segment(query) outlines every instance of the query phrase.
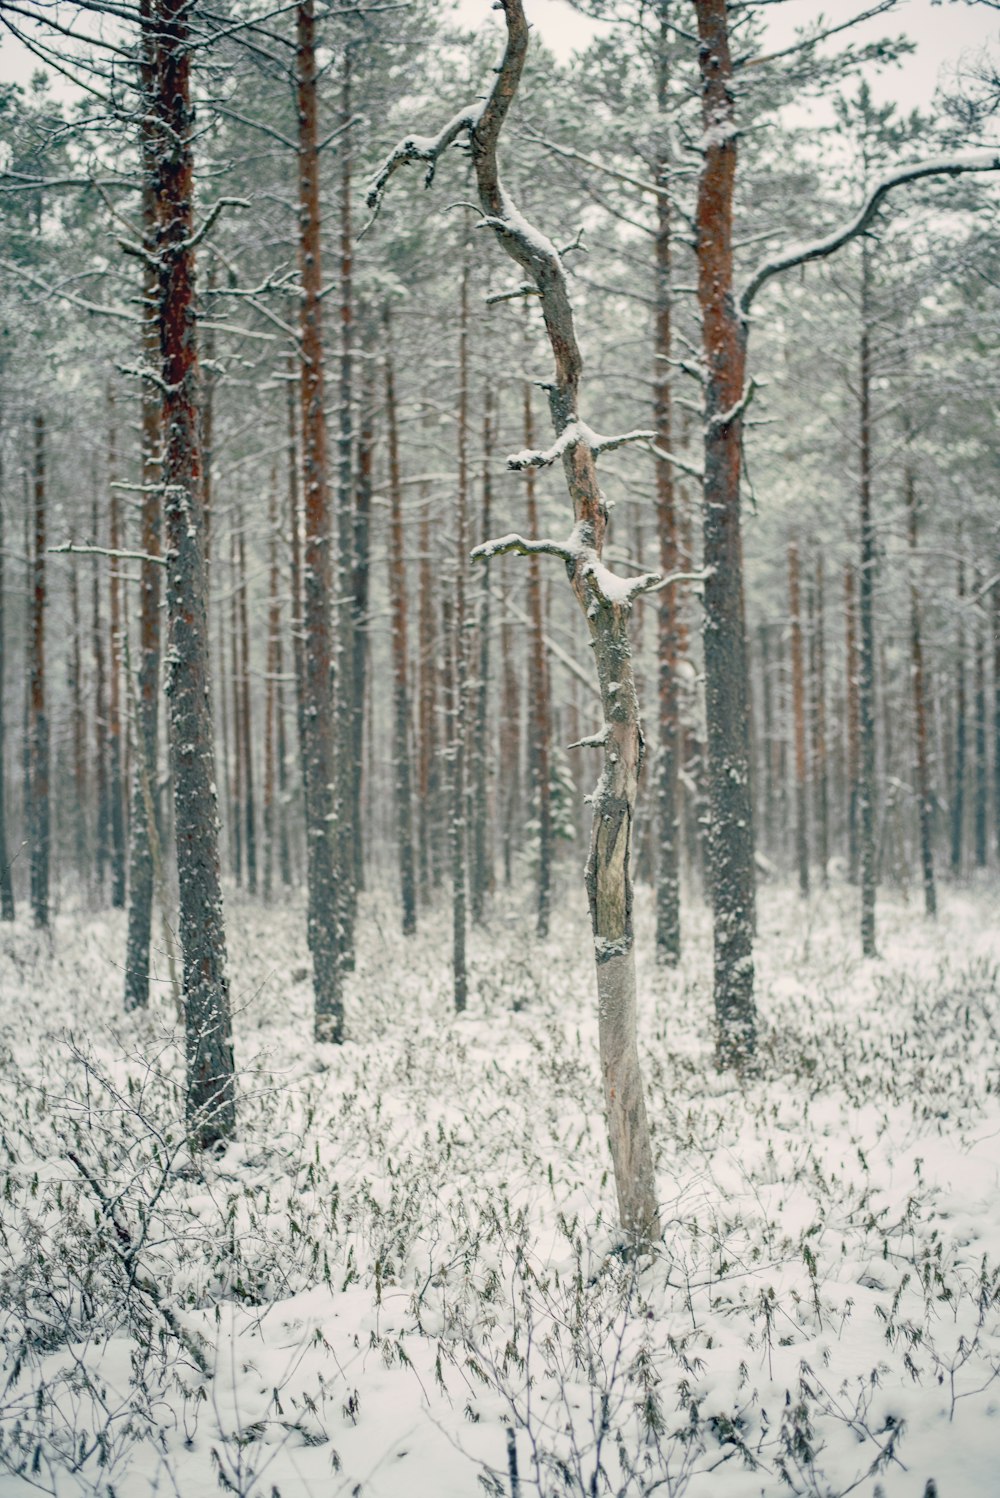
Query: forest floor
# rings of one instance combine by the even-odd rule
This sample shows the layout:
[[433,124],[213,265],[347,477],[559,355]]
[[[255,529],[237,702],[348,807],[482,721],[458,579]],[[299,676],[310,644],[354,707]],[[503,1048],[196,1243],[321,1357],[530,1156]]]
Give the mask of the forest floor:
[[641,1036],[665,1233],[656,1253],[632,1262],[619,1251],[597,1064],[594,988],[586,915],[576,894],[544,944],[529,939],[525,908],[501,908],[472,943],[472,1000],[465,1016],[451,1013],[448,910],[434,911],[411,941],[396,935],[396,902],[365,898],[343,1047],[313,1045],[301,908],[227,899],[241,1101],[241,1140],[199,1174],[184,1150],[179,1039],[164,986],[146,1015],[121,1015],[122,917],[63,909],[50,941],[20,922],[0,930],[0,1323],[6,1367],[0,1391],[0,1493],[198,1498],[223,1490],[250,1498],[468,1498],[472,1495],[649,1494],[749,1498],[790,1493],[924,1498],[989,1498],[1000,1483],[1000,891],[989,884],[945,891],[936,927],[923,921],[918,897],[880,896],[880,959],[858,961],[854,891],[840,887],[802,902],[785,887],[761,890],[758,993],[763,1025],[760,1078],[744,1086],[712,1069],[708,919],[694,912],[683,969],[669,974],[653,966],[648,895],[638,895]]

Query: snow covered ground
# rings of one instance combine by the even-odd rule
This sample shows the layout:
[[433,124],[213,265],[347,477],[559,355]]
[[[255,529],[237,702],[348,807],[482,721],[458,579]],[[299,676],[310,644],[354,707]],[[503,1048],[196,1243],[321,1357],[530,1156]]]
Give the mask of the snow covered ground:
[[619,1252],[600,1103],[593,979],[585,914],[576,892],[546,944],[533,943],[524,910],[500,910],[473,942],[473,1003],[461,1019],[450,1012],[447,910],[433,914],[409,943],[396,934],[395,903],[366,898],[344,1047],[313,1047],[301,910],[227,899],[241,1098],[241,1142],[199,1176],[184,1152],[178,1040],[166,991],[147,1016],[121,1015],[122,919],[65,911],[50,942],[22,922],[0,930],[0,1320],[6,1367],[0,1400],[0,1498],[27,1492],[197,1498],[223,1490],[250,1498],[470,1498],[470,1494],[651,1494],[736,1498],[787,1493],[924,1498],[986,1498],[1000,1490],[1000,897],[987,884],[944,892],[937,928],[925,924],[916,900],[880,899],[882,959],[858,962],[853,891],[838,888],[805,904],[787,890],[762,890],[758,992],[764,1024],[760,1078],[745,1088],[711,1069],[709,938],[705,915],[692,915],[684,970],[668,975],[653,966],[649,909],[639,897],[640,1018],[665,1230],[659,1252],[634,1264]]

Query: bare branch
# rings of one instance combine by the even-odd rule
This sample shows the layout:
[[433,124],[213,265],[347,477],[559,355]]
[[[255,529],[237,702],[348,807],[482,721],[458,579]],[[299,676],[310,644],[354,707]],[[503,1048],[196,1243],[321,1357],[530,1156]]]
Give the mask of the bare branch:
[[572,566],[576,558],[576,553],[570,546],[547,539],[531,540],[514,533],[482,543],[473,549],[470,555],[473,561],[485,561],[497,556],[510,554],[531,555],[552,555],[558,557],[568,566]]
[[941,175],[956,176],[970,172],[1000,171],[1000,150],[990,149],[930,159],[900,169],[886,176],[875,186],[858,212],[846,225],[823,238],[804,244],[792,245],[781,254],[761,264],[752,276],[740,298],[740,311],[745,319],[757,294],[771,278],[795,266],[827,257],[864,231],[871,222],[885,198],[896,187],[928,177]]

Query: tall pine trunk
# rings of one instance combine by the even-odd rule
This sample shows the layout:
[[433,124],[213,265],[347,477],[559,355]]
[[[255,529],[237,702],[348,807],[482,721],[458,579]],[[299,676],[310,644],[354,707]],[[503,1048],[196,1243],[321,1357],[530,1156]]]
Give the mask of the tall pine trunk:
[[465,1011],[468,993],[467,952],[466,708],[468,702],[465,575],[468,558],[469,274],[466,249],[461,275],[459,344],[458,441],[454,591],[451,605],[453,681],[451,689],[450,741],[451,799],[449,826],[452,884],[454,1005],[457,1012]]
[[[160,482],[160,401],[158,393],[145,381],[141,398],[142,464],[141,547],[144,556],[140,576],[140,652],[130,832],[129,881],[129,914],[125,982],[125,1008],[144,1006],[148,1000],[154,885],[154,868],[148,808],[154,809],[158,751],[161,568],[154,559],[160,555],[162,492]],[[146,111],[141,141],[143,240],[148,253],[155,251],[156,207],[154,194],[155,148],[151,127],[156,78],[155,45],[151,21],[151,0],[143,0],[141,82]],[[147,260],[143,269],[142,347],[145,364],[154,369],[158,360],[157,273]]]
[[174,797],[187,1071],[186,1105],[189,1131],[195,1148],[223,1146],[235,1133],[235,1080],[219,861],[214,739],[211,713],[205,573],[202,551],[200,500],[201,469],[198,410],[199,374],[194,281],[194,191],[191,139],[194,124],[190,93],[190,41],[187,0],[159,0],[156,16],[159,46],[156,186],[163,443],[162,462],[167,580],[169,740]]
[[797,872],[800,893],[805,897],[809,892],[808,795],[808,778],[804,664],[799,554],[796,544],[792,543],[788,546],[789,603],[791,638],[795,795],[795,839]]
[[7,639],[5,625],[5,606],[6,602],[4,569],[5,557],[4,547],[3,458],[2,431],[0,431],[0,920],[7,922],[15,920],[15,908],[11,861],[9,856],[6,826],[5,722],[5,673],[7,650]]
[[388,479],[390,510],[388,548],[388,576],[391,620],[393,687],[393,766],[403,934],[412,935],[416,930],[416,900],[409,730],[406,568],[403,533],[402,498],[392,344],[388,307],[385,314],[385,388],[388,458]]
[[30,707],[30,888],[33,921],[37,927],[47,927],[49,923],[50,838],[51,830],[49,767],[49,729],[46,700],[45,655],[46,579],[46,433],[44,416],[39,412],[34,419],[34,494],[31,560],[29,701]]
[[[957,875],[961,872],[963,857],[967,763],[967,703],[964,618],[965,594],[965,562],[960,558],[957,567],[957,606],[955,684],[955,738],[951,809],[951,841],[950,860],[952,873]],[[963,541],[960,532],[959,545]]]
[[357,901],[356,842],[360,830],[355,820],[359,812],[362,763],[354,754],[354,726],[357,713],[364,708],[356,699],[353,591],[354,518],[353,451],[353,302],[352,157],[351,101],[352,87],[352,52],[349,44],[343,54],[338,156],[340,233],[339,262],[340,322],[336,601],[335,668],[336,800],[334,821],[338,915],[337,941],[340,966],[346,972],[354,967],[354,933]]
[[250,683],[250,640],[248,616],[248,588],[244,526],[241,514],[237,542],[238,578],[238,596],[241,672],[239,680],[240,708],[240,725],[242,736],[242,751],[245,843],[248,893],[256,895],[258,878],[255,789],[254,780],[252,710]]
[[747,335],[738,315],[733,294],[732,219],[737,151],[726,0],[696,0],[705,149],[696,214],[698,285],[705,375],[704,426],[704,644],[710,826],[709,855],[714,924],[714,983],[718,1062],[722,1066],[743,1064],[754,1054],[756,1043],[753,948],[755,888],[750,772],[746,728],[749,710],[742,590],[740,472]]
[[936,890],[934,872],[934,801],[931,787],[928,740],[927,715],[920,595],[916,573],[916,558],[918,538],[918,507],[912,470],[908,466],[905,473],[905,490],[910,558],[910,648],[915,734],[915,763],[919,821],[920,855],[926,915],[936,916]]
[[830,850],[829,812],[829,777],[827,745],[826,673],[824,611],[824,567],[821,555],[816,562],[811,612],[810,673],[812,688],[812,736],[815,802],[816,852],[822,886],[827,887]]
[[108,465],[109,493],[109,629],[108,760],[111,840],[112,907],[124,909],[126,893],[126,862],[123,779],[123,754],[121,700],[122,662],[122,620],[120,562],[117,554],[121,548],[121,504],[117,481],[117,442],[115,406],[113,392],[109,386],[108,395],[109,428]]
[[[478,657],[472,761],[471,814],[472,819],[470,900],[472,921],[480,924],[484,919],[487,898],[492,887],[493,875],[488,823],[489,815],[489,713],[491,646],[491,566],[487,561],[483,564],[478,625]],[[492,385],[486,384],[483,399],[482,532],[489,536],[492,526],[492,477],[489,465],[493,442],[493,410]]]
[[343,1036],[342,974],[338,938],[339,899],[335,878],[333,819],[335,815],[332,610],[333,606],[332,532],[328,482],[323,360],[322,287],[317,110],[317,85],[314,0],[301,0],[297,7],[297,91],[299,134],[300,271],[302,285],[300,311],[303,474],[305,495],[305,545],[303,591],[303,680],[308,898],[308,940],[313,962],[315,1040],[340,1043]]
[[[552,825],[550,748],[551,744],[550,701],[545,639],[541,569],[540,557],[534,555],[528,558],[528,587],[531,624],[530,717],[531,732],[530,747],[538,831],[537,902],[536,925],[537,936],[543,938],[548,935],[551,903]],[[534,471],[529,468],[526,475],[528,535],[540,535]],[[531,403],[531,385],[524,383],[524,431],[525,447],[534,448],[534,428]]]

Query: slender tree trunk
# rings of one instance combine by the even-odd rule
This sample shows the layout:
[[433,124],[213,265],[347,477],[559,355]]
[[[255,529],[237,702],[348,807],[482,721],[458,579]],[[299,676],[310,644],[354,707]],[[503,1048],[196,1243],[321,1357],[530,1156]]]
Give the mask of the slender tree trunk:
[[459,344],[458,448],[454,590],[452,609],[452,657],[454,665],[453,706],[450,723],[451,783],[450,857],[452,877],[454,1002],[457,1013],[466,1010],[468,987],[466,948],[467,924],[466,725],[466,712],[468,701],[466,621],[466,568],[468,564],[468,421],[469,385],[469,270],[466,250],[461,275]]
[[[98,891],[103,894],[105,875],[110,856],[111,842],[111,811],[108,790],[108,760],[107,756],[108,718],[104,639],[100,602],[101,584],[101,558],[95,558],[92,579],[92,650],[94,665],[94,775],[97,805],[96,821],[95,872]],[[96,496],[93,502],[92,526],[94,543],[99,544],[98,506]]]
[[[985,645],[982,603],[976,606],[974,625],[975,758],[974,837],[976,868],[985,868],[988,860],[988,789],[989,778],[987,754],[987,727]],[[976,580],[978,594],[982,580],[977,571]]]
[[502,808],[501,827],[501,841],[505,885],[511,886],[515,828],[520,824],[521,808],[521,697],[518,677],[514,633],[509,610],[509,588],[505,598],[501,630],[503,726],[502,735],[503,749],[501,770],[500,803]]
[[202,554],[198,409],[199,368],[195,321],[193,187],[191,142],[190,59],[187,0],[158,0],[157,27],[159,60],[157,194],[163,454],[169,672],[167,686],[171,725],[170,744],[180,905],[179,913],[186,1042],[188,1127],[195,1147],[212,1148],[224,1145],[235,1133],[235,1084],[219,858],[213,734],[210,697],[205,573]]
[[793,542],[788,546],[789,600],[791,639],[796,826],[795,833],[796,861],[800,893],[805,897],[809,892],[808,795],[804,662],[801,610],[800,568],[797,546]]
[[370,338],[364,370],[358,452],[358,466],[353,525],[353,617],[352,630],[353,652],[353,719],[352,758],[358,770],[352,781],[353,799],[351,818],[355,887],[359,891],[363,888],[365,875],[362,806],[362,779],[360,768],[364,762],[365,740],[365,709],[368,680],[370,543],[375,433],[376,365]]
[[302,567],[302,525],[299,496],[296,418],[296,363],[289,359],[287,418],[287,520],[290,548],[291,627],[296,705],[296,719],[302,787],[305,797],[307,764],[307,740],[305,687]]
[[[993,760],[994,782],[994,813],[997,857],[1000,861],[1000,582],[996,582],[992,588],[991,601],[991,618],[993,641]],[[998,570],[994,562],[994,571]]]
[[308,858],[308,939],[313,961],[315,1039],[321,1042],[341,1042],[343,1035],[342,977],[338,937],[338,893],[335,887],[333,819],[336,811],[334,793],[333,642],[332,638],[333,576],[324,404],[322,289],[317,122],[317,78],[313,0],[301,0],[297,7],[297,81],[299,136],[302,426],[305,512],[303,696],[304,700],[306,819]]
[[276,822],[276,707],[278,679],[278,654],[280,643],[280,609],[277,529],[276,475],[272,472],[268,509],[268,542],[269,588],[267,647],[266,657],[263,809],[263,899],[269,903],[272,897]]
[[253,739],[250,682],[250,641],[248,617],[248,587],[244,527],[241,515],[238,538],[239,618],[241,644],[240,719],[243,738],[244,804],[247,887],[249,894],[256,895],[258,882],[255,793],[253,767]]
[[[86,714],[83,697],[82,658],[82,642],[78,574],[75,565],[69,571],[70,617],[71,633],[68,680],[67,684],[70,701],[73,772],[72,777],[74,804],[72,812],[74,863],[75,872],[80,880],[86,879],[88,854],[87,831],[87,812],[88,800],[86,750]],[[2,893],[2,874],[0,874],[0,893]]]
[[[5,629],[5,583],[3,455],[2,436],[0,431],[0,921],[9,922],[15,919],[15,908],[11,860],[9,855],[6,826],[5,724],[5,671],[7,652],[7,641]],[[74,640],[78,639],[74,621]]]
[[237,544],[235,530],[230,535],[230,564],[231,586],[230,611],[230,680],[233,745],[233,771],[231,787],[231,813],[234,832],[234,872],[237,884],[242,884],[244,877],[244,836],[245,780],[244,757],[245,736],[243,728],[240,655],[241,635],[239,620],[239,580]]
[[774,765],[775,743],[774,699],[769,625],[761,624],[758,631],[760,661],[762,725],[761,757],[766,845],[772,852],[774,845],[775,799],[776,778]]
[[[540,557],[535,555],[528,558],[528,586],[531,623],[531,763],[533,772],[538,831],[537,934],[542,939],[548,935],[551,901],[552,839],[549,686],[546,654]],[[538,536],[539,530],[534,470],[529,468],[526,475],[528,535]],[[524,435],[526,448],[533,449],[535,438],[531,402],[531,385],[524,383]]]
[[858,578],[859,616],[859,659],[858,692],[860,752],[859,799],[861,898],[861,943],[864,957],[876,955],[875,910],[876,862],[876,788],[874,600],[876,561],[876,541],[871,502],[871,354],[870,350],[871,306],[871,264],[868,243],[862,242],[861,329],[859,382],[860,392],[860,558]]
[[816,850],[822,884],[825,889],[829,882],[830,835],[829,826],[829,780],[827,746],[825,635],[824,620],[824,569],[822,555],[816,561],[814,588],[812,593],[811,672],[813,707],[812,715],[816,832]]
[[390,513],[388,547],[388,575],[392,636],[393,686],[393,763],[403,936],[413,935],[416,930],[416,900],[409,731],[406,569],[403,533],[402,496],[390,319],[387,306],[385,314],[385,383]]
[[951,869],[953,874],[959,874],[962,869],[965,814],[967,739],[967,710],[964,613],[965,589],[965,576],[964,561],[959,560],[957,575],[957,602],[955,685],[955,740],[952,801],[951,806]]
[[335,855],[339,960],[344,972],[354,968],[354,934],[357,900],[356,864],[357,860],[355,812],[360,806],[361,761],[354,756],[354,722],[359,708],[354,677],[353,610],[354,493],[353,474],[353,238],[351,209],[352,155],[352,51],[349,44],[343,52],[340,121],[340,135],[338,139],[340,243],[339,270],[340,304],[339,411],[337,525],[335,672]]
[[34,419],[34,490],[30,632],[30,667],[29,686],[31,741],[31,847],[30,881],[32,915],[35,926],[47,927],[49,922],[50,808],[49,763],[49,729],[46,701],[45,661],[46,569],[46,518],[45,419],[39,412]]
[[[144,556],[140,576],[140,654],[130,834],[129,881],[129,914],[125,982],[125,1009],[131,1009],[148,1004],[150,955],[155,877],[152,840],[158,830],[149,826],[148,809],[156,806],[152,791],[157,776],[160,646],[161,567],[151,559],[160,556],[162,491],[160,483],[160,399],[148,381],[142,391],[142,493],[141,548]],[[141,146],[143,179],[142,196],[144,247],[152,255],[156,238],[156,206],[154,194],[155,144],[149,122],[143,126]],[[157,272],[148,261],[144,265],[142,335],[143,359],[151,369],[157,366],[159,351],[157,316]],[[143,0],[141,81],[148,122],[155,97],[155,42],[151,21],[151,0]]]
[[[656,764],[657,853],[656,866],[656,952],[661,961],[673,967],[679,961],[681,950],[680,892],[680,819],[679,796],[682,743],[678,673],[683,651],[680,599],[676,588],[666,588],[658,598],[658,674],[659,740]],[[672,313],[671,219],[668,192],[671,176],[665,117],[667,106],[667,52],[670,39],[665,8],[661,12],[656,84],[658,120],[664,135],[656,173],[657,210],[654,336],[654,416],[657,449],[671,453],[673,441],[671,393]],[[664,577],[678,570],[679,553],[674,471],[671,464],[662,458],[656,465],[656,501],[660,571]]]
[[[483,564],[479,614],[478,643],[479,647],[472,763],[472,851],[471,916],[476,924],[482,923],[493,877],[489,837],[489,717],[491,630],[491,571],[489,561]],[[489,536],[492,528],[492,478],[489,465],[493,444],[493,407],[492,386],[487,383],[483,398],[482,525],[483,536]]]
[[419,856],[421,881],[425,888],[432,882],[436,887],[440,880],[440,862],[437,834],[439,818],[439,769],[437,692],[438,668],[430,532],[429,502],[425,502],[421,515],[419,539],[420,558],[419,567],[419,754],[418,758]]
[[934,800],[931,785],[928,743],[926,699],[920,597],[916,574],[916,558],[918,538],[918,507],[912,470],[907,466],[905,477],[905,488],[910,556],[910,645],[915,733],[915,769],[918,803],[921,864],[926,914],[930,917],[936,916],[936,891],[934,871]]
[[122,634],[120,563],[116,555],[121,548],[121,507],[117,481],[115,410],[113,393],[109,386],[108,397],[109,430],[108,465],[109,491],[109,548],[112,554],[109,561],[109,653],[108,740],[111,831],[112,907],[125,907],[126,855],[125,842],[121,702],[121,662]]
[[710,874],[714,919],[714,979],[718,1061],[721,1066],[741,1065],[754,1055],[756,1040],[753,955],[754,881],[751,792],[746,727],[749,706],[742,601],[740,521],[740,470],[746,341],[733,296],[732,216],[737,151],[726,0],[695,0],[699,38],[705,148],[696,216],[699,297],[706,378],[704,444],[704,646],[710,816]]
[[844,573],[846,645],[846,702],[845,721],[846,729],[848,865],[849,880],[853,883],[858,882],[860,857],[858,831],[858,819],[860,764],[859,666],[858,661],[856,586],[854,569],[848,564]]

